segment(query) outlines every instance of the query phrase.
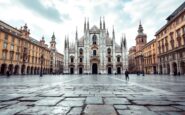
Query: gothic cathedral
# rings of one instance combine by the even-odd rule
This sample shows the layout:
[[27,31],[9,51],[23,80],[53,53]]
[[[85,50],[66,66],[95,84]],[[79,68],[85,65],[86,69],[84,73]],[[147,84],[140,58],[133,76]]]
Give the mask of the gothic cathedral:
[[121,42],[119,46],[115,41],[115,36],[114,27],[112,33],[112,37],[109,36],[109,32],[106,29],[104,18],[102,20],[100,17],[100,24],[99,28],[95,25],[90,28],[89,25],[89,20],[85,20],[84,25],[84,34],[82,37],[78,38],[78,32],[76,31],[75,43],[69,43],[69,37],[65,38],[64,51],[64,73],[67,74],[121,74],[125,72],[127,60],[126,61],[127,53],[126,55],[127,50],[126,45],[126,38],[125,36],[121,38]]

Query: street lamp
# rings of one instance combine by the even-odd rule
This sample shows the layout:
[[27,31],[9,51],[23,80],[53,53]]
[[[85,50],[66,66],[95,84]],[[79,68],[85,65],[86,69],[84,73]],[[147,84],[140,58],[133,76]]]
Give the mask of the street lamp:
[[41,60],[40,58],[41,62],[41,68],[40,72],[40,76],[41,78],[43,74],[42,71],[42,67],[44,59],[43,53],[41,56]]
[[142,65],[142,71],[144,77],[144,55],[142,53],[141,57]]

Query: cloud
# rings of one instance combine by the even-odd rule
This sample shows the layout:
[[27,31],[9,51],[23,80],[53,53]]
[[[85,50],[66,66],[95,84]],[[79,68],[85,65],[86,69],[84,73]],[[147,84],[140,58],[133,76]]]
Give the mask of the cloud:
[[[46,18],[53,21],[60,22],[64,20],[61,18],[61,14],[60,13],[55,7],[49,6],[44,6],[41,2],[40,0],[19,0],[20,3],[27,8],[28,8],[34,11],[34,13],[36,13],[44,17],[45,18]],[[63,15],[63,18],[68,18],[69,16],[67,15]]]
[[64,49],[64,43],[65,35],[69,35],[70,41],[74,41],[75,37],[76,25],[78,28],[78,32],[79,38],[83,36],[83,32],[84,18],[89,16],[90,28],[94,25],[99,26],[99,22],[100,16],[105,16],[106,26],[109,30],[110,36],[112,36],[112,27],[114,24],[116,38],[116,42],[120,44],[120,40],[123,33],[125,33],[127,38],[128,43],[128,48],[135,45],[135,37],[137,36],[137,32],[140,19],[143,25],[144,31],[147,35],[148,42],[155,37],[154,35],[156,31],[162,27],[166,22],[166,18],[179,6],[185,1],[183,0],[154,0],[113,0],[109,1],[105,0],[20,0],[16,1],[10,0],[2,0],[0,3],[0,19],[15,27],[19,27],[27,23],[29,28],[31,31],[31,36],[38,40],[44,35],[48,44],[51,40],[52,32],[56,32],[55,33],[57,44],[57,48],[59,52],[63,53]]

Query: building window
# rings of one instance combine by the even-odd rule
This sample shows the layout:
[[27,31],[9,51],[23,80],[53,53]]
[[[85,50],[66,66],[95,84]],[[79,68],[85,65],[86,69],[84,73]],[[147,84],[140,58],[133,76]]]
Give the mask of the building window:
[[10,52],[10,60],[13,60],[13,52]]
[[97,38],[96,34],[95,36],[94,34],[92,40],[94,45],[95,43],[96,45]]
[[4,49],[8,48],[7,47],[7,42],[4,41],[3,46]]
[[34,63],[34,57],[32,57],[32,63]]
[[171,44],[171,48],[174,49],[174,44],[173,33],[170,34],[171,42],[170,40]]
[[7,53],[5,52],[3,52],[2,57],[2,59],[6,59]]
[[96,50],[93,50],[93,56],[96,56]]
[[185,25],[183,28],[183,34],[185,34]]
[[11,42],[14,43],[14,39],[15,40],[13,36],[12,37]]
[[117,57],[117,62],[120,62],[120,57]]
[[14,49],[14,45],[12,43],[10,49],[11,50],[13,51]]
[[8,41],[8,34],[5,34],[5,39],[3,40]]
[[84,59],[80,58],[80,62],[83,62],[83,60]]
[[18,62],[19,58],[19,54],[16,54],[16,59]]
[[80,48],[80,55],[83,55],[83,50],[84,49]]
[[75,62],[74,61],[74,58],[72,56],[71,58],[71,63]]
[[109,56],[108,58],[108,62],[111,62],[111,58]]
[[111,52],[111,49],[109,48],[108,47],[107,52],[110,56]]
[[176,32],[178,38],[179,37],[181,36],[180,30],[179,28]]

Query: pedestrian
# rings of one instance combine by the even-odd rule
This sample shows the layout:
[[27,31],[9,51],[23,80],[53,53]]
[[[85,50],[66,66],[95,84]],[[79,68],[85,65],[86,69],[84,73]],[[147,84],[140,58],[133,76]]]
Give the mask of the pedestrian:
[[129,73],[127,69],[126,68],[125,75],[126,81],[129,80]]
[[9,70],[6,72],[8,78],[10,75]]

